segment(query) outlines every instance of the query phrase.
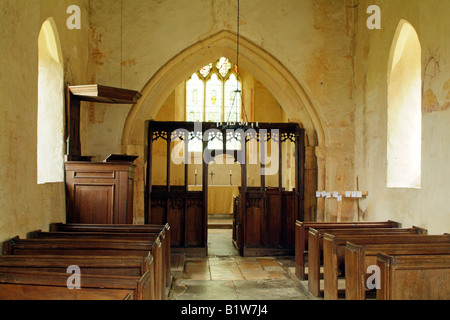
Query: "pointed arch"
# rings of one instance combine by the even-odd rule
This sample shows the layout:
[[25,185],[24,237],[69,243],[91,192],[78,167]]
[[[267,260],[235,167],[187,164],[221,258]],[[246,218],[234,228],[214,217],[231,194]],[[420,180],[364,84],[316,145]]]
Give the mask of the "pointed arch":
[[[157,71],[141,91],[142,96],[137,104],[133,105],[126,119],[122,136],[122,153],[138,155],[135,179],[142,181],[135,184],[134,210],[138,221],[144,216],[144,187],[142,183],[145,179],[146,146],[145,127],[145,121],[155,118],[164,102],[177,86],[188,78],[195,72],[221,56],[233,58],[236,54],[236,34],[229,31],[224,30],[196,43],[183,51],[169,61]],[[323,190],[325,183],[324,178],[327,153],[327,142],[324,128],[318,112],[304,88],[297,78],[279,61],[260,47],[241,37],[240,44],[239,66],[251,74],[266,87],[280,104],[291,121],[297,121],[305,129],[307,140],[305,144],[306,148],[310,154],[305,160],[315,168],[310,170],[309,179],[317,180],[317,187]],[[304,194],[306,198],[312,198],[311,205],[308,211],[315,208],[314,204],[316,187],[312,184],[305,186]],[[324,207],[317,207],[319,217]]]
[[421,45],[417,33],[412,25],[407,20],[401,20],[395,34],[390,53],[388,69],[388,111],[387,154],[387,187],[394,188],[421,188],[421,155],[422,119],[421,76],[422,72],[421,59]]
[[[189,47],[172,59],[155,74],[141,91],[143,97],[131,109],[126,120],[122,137],[122,145],[125,150],[130,145],[144,145],[144,120],[154,118],[158,112],[163,103],[177,85],[185,80],[197,70],[208,64],[219,56],[233,57],[236,53],[236,34],[229,31],[222,31]],[[240,66],[252,74],[269,90],[280,103],[287,115],[292,119],[300,120],[302,125],[306,130],[309,140],[309,145],[326,145],[324,129],[318,114],[304,88],[294,76],[275,58],[259,47],[241,37],[240,44]]]
[[39,63],[38,82],[37,143],[37,173],[38,184],[57,182],[64,182],[64,85],[63,58],[57,28],[54,19],[50,17],[42,25],[38,39],[38,59]]

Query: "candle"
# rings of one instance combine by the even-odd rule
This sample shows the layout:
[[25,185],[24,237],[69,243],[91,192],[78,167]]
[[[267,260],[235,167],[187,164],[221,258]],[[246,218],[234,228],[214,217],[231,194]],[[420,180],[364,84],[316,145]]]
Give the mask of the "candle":
[[230,175],[232,175],[232,170],[230,170]]
[[195,175],[197,175],[197,169],[195,169]]

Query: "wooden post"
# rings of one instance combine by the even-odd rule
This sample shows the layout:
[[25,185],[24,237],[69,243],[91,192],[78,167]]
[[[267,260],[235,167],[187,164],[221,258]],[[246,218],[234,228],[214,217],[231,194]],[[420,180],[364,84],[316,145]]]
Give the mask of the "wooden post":
[[[279,188],[278,188],[280,195],[281,196],[283,180],[283,174],[282,165],[283,161],[282,152],[282,143],[281,141],[282,137],[282,133],[283,132],[279,131],[278,140],[278,180]],[[272,139],[273,141],[273,136]]]
[[247,217],[246,205],[247,187],[247,159],[246,142],[246,138],[245,134],[241,134],[241,150],[244,156],[243,157],[244,163],[241,164],[241,191],[242,189],[241,198],[241,215],[243,232],[241,233],[243,238],[241,242],[242,243],[240,255],[244,255],[244,252],[246,244],[246,239]]
[[151,216],[151,204],[152,182],[152,162],[153,134],[153,129],[151,125],[151,122],[148,122],[148,135],[147,158],[147,163],[146,184],[147,182],[146,188],[146,192],[145,197],[146,195],[145,208],[144,224],[149,224],[151,220],[150,218]]
[[265,162],[265,148],[266,148],[264,138],[260,135],[259,140],[260,138],[260,160],[260,177],[261,181],[260,184],[261,184],[260,188],[261,192],[264,192],[265,190],[265,164],[262,163]]
[[208,171],[209,163],[206,163],[203,156],[203,152],[206,150],[208,143],[209,142],[204,139],[205,130],[203,128],[202,137],[203,135],[202,152],[202,181],[203,187],[202,185],[203,195],[203,207],[202,211],[203,215],[203,243],[206,250],[205,254],[207,254],[208,232],[207,233],[208,223]]
[[305,142],[304,140],[305,136],[305,132],[303,128],[298,128],[295,141],[295,171],[296,179],[295,190],[296,188],[295,197],[295,208],[297,220],[304,221],[304,208],[303,204],[304,192],[304,178],[305,156]]
[[184,145],[184,149],[185,155],[184,153],[185,169],[184,175],[185,177],[185,182],[184,184],[185,188],[185,192],[187,192],[189,183],[188,181],[189,173],[188,171],[189,167],[190,158],[188,145],[189,143],[189,135],[187,132],[185,137],[184,135],[183,141]]
[[170,154],[171,148],[171,138],[172,132],[168,130],[167,133],[166,155],[166,176],[167,182],[166,180],[167,186],[167,191],[169,194],[170,190],[170,170],[171,158]]

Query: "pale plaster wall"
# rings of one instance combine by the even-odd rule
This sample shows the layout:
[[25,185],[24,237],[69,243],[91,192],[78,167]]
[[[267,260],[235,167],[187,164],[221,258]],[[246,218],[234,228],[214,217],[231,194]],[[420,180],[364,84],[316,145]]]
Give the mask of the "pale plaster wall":
[[64,76],[66,82],[77,83],[86,81],[87,51],[87,30],[67,30],[66,21],[69,16],[66,12],[68,6],[74,4],[81,6],[83,25],[88,26],[87,0],[60,1],[46,0],[37,1],[21,0],[0,0],[0,7],[0,120],[0,180],[2,184],[0,195],[0,242],[17,235],[24,238],[27,232],[38,229],[48,230],[49,223],[65,221],[65,190],[63,182],[40,185],[37,184],[37,113],[38,91],[38,35],[44,21],[50,17],[54,17],[58,31],[64,60]]
[[[369,196],[358,204],[352,200],[343,202],[343,219],[358,218],[368,220],[398,220],[406,226],[419,225],[434,233],[449,232],[447,196],[450,185],[448,163],[449,157],[448,130],[450,122],[450,86],[448,53],[450,49],[448,13],[450,2],[440,0],[356,1],[346,0],[262,0],[241,1],[242,66],[267,88],[283,109],[287,118],[305,125],[308,133],[308,167],[319,172],[317,190],[352,189],[369,190]],[[142,91],[152,98],[137,106],[121,105],[83,104],[82,127],[83,154],[95,156],[98,161],[114,151],[143,155],[143,137],[139,127],[145,120],[155,118],[160,108],[179,83],[205,62],[220,55],[233,54],[235,46],[232,37],[236,32],[236,9],[234,1],[169,0],[165,1],[123,0],[72,0],[52,1],[2,0],[0,23],[1,40],[0,60],[1,124],[0,177],[4,187],[0,193],[1,214],[0,225],[1,240],[39,228],[47,229],[50,222],[65,220],[65,196],[63,183],[37,186],[36,159],[37,76],[38,72],[37,39],[42,23],[50,16],[54,17],[59,32],[64,61],[64,79],[71,84],[97,83]],[[422,189],[386,189],[387,67],[392,40],[400,18],[408,20],[416,30],[422,45],[423,106]],[[382,12],[382,30],[366,29],[366,8],[373,4],[380,5]],[[68,30],[66,8],[74,3],[82,8],[82,30]],[[317,202],[319,219],[336,219],[337,202]],[[136,187],[143,191],[143,160],[138,160]],[[144,208],[138,197],[135,209],[140,213]],[[137,124],[136,130],[126,126]]]
[[[450,2],[434,0],[426,1],[415,0],[381,1],[364,1],[359,2],[356,38],[355,76],[356,90],[355,100],[356,106],[356,144],[355,148],[356,172],[360,188],[369,191],[369,196],[359,203],[360,218],[368,220],[384,220],[389,219],[399,221],[406,227],[413,225],[424,227],[432,234],[449,232],[450,228],[448,197],[450,186],[450,171],[448,165],[450,158],[450,146],[448,139],[450,124],[450,62],[448,52],[450,52],[450,22],[447,15],[450,10]],[[405,19],[415,28],[422,46],[422,173],[422,184],[420,189],[392,189],[386,187],[387,167],[386,163],[387,143],[387,75],[390,50],[397,27],[401,19]],[[382,26],[381,30],[367,30],[366,25],[367,15],[365,11],[368,5],[377,4],[381,8]]]

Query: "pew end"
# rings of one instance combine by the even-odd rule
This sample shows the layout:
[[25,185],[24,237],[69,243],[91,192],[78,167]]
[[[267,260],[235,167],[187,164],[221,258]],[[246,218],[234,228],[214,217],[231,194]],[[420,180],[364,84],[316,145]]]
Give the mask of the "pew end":
[[390,255],[383,253],[378,253],[377,258],[377,265],[380,269],[380,283],[381,287],[377,292],[377,300],[450,300],[450,255]]

